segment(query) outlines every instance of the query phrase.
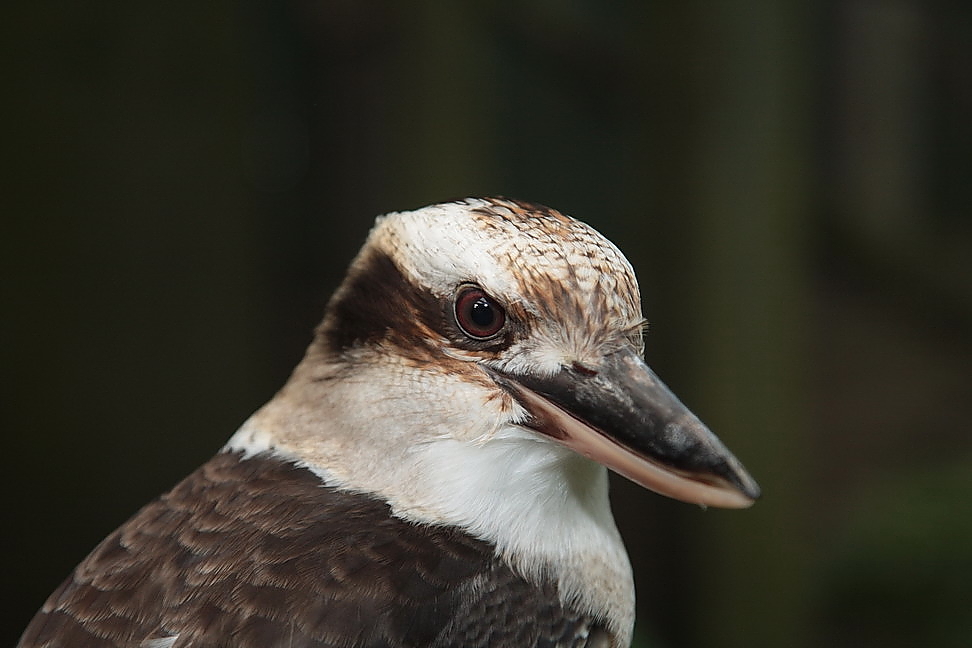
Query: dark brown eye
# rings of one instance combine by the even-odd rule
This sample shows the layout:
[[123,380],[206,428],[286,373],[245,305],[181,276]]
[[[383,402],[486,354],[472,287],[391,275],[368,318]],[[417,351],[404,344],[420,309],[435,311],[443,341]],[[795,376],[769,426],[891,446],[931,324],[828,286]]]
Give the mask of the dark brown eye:
[[473,286],[461,288],[455,300],[455,313],[456,321],[464,333],[470,337],[479,340],[487,339],[496,335],[503,327],[505,323],[505,312],[499,304],[486,294],[483,290]]

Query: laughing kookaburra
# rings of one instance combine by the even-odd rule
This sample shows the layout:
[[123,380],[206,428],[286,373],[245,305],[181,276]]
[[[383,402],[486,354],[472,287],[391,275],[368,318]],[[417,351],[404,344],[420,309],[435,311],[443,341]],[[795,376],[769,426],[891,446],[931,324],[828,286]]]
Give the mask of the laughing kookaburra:
[[331,301],[307,353],[281,391],[242,425],[221,452],[106,538],[51,596],[26,629],[20,647],[200,648],[629,646],[635,610],[631,568],[609,508],[607,467],[658,493],[703,506],[747,507],[760,489],[733,455],[664,385],[644,363],[639,289],[632,268],[618,249],[590,227],[546,207],[505,199],[468,199],[380,217]]

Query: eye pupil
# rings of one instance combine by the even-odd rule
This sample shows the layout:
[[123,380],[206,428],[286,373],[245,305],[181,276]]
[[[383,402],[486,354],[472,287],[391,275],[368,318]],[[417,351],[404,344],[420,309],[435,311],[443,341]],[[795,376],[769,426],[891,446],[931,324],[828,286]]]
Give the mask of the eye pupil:
[[484,297],[478,299],[472,304],[471,311],[471,320],[478,326],[484,328],[488,328],[494,321],[497,315],[489,302]]
[[458,293],[455,300],[455,313],[456,321],[463,333],[472,338],[479,340],[491,338],[501,330],[505,323],[505,312],[497,303],[482,290],[474,286],[467,286]]

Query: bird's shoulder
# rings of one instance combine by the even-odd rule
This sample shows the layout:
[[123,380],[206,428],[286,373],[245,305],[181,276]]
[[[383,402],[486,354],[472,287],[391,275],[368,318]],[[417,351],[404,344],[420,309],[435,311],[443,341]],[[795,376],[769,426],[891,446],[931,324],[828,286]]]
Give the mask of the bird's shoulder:
[[555,584],[527,582],[495,555],[494,547],[457,529],[415,524],[394,517],[385,503],[370,496],[327,488],[312,471],[266,454],[244,459],[238,453],[221,453],[154,502],[150,503],[97,546],[50,598],[25,631],[20,648],[67,646],[171,648],[298,646],[330,647],[481,646],[583,646],[604,632],[593,618],[567,609],[558,599]]

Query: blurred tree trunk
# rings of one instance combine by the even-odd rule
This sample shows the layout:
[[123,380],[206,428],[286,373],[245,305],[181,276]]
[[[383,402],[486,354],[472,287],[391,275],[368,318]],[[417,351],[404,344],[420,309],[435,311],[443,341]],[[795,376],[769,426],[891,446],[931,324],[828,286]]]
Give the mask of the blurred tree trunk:
[[[681,581],[673,590],[683,610],[665,634],[686,646],[811,646],[808,556],[802,454],[805,431],[803,391],[807,381],[804,336],[809,282],[805,241],[808,220],[811,111],[808,65],[811,16],[803,2],[743,4],[726,3],[654,8],[645,24],[645,86],[641,92],[649,113],[645,134],[647,174],[658,179],[643,198],[669,218],[652,223],[654,246],[679,248],[681,254],[666,257],[675,264],[654,270],[666,278],[656,311],[664,313],[664,330],[678,329],[680,338],[665,341],[662,361],[676,365],[671,375],[677,391],[744,462],[764,488],[764,498],[749,512],[681,512],[676,523],[693,550],[682,566]],[[673,93],[658,97],[658,87]]]
[[[809,196],[807,184],[811,128],[807,70],[808,40],[802,37],[809,16],[802,2],[711,5],[699,24],[701,37],[711,39],[711,58],[697,68],[709,94],[703,100],[720,108],[701,112],[689,195],[695,217],[691,240],[695,262],[689,288],[697,302],[694,332],[694,374],[700,378],[700,403],[714,426],[761,480],[766,494],[752,514],[713,515],[697,538],[706,582],[698,584],[699,610],[709,621],[699,625],[699,645],[739,646],[812,645],[807,541],[804,452],[805,410],[802,394],[808,383],[804,333],[808,304],[808,262],[805,241]],[[733,594],[738,583],[751,582],[744,599]]]

